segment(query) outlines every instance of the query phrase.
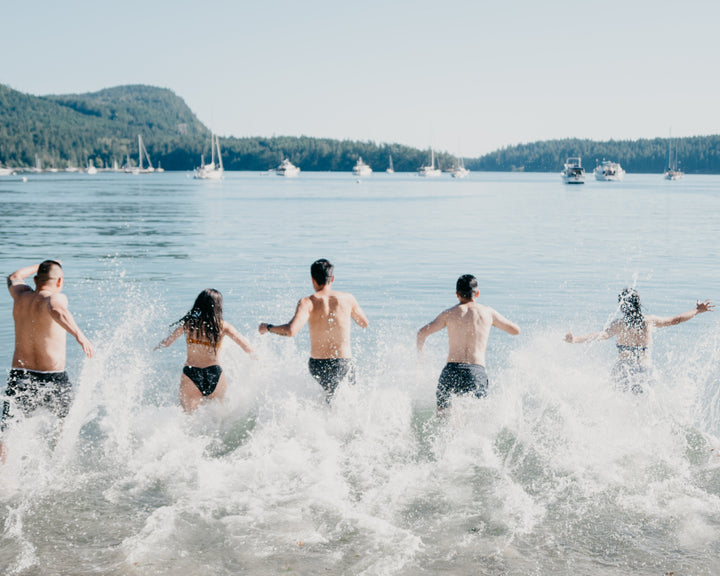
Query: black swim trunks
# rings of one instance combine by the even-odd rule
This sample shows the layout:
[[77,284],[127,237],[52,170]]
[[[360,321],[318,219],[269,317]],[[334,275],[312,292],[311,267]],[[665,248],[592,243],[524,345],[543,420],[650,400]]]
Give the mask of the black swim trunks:
[[436,393],[437,403],[438,409],[443,409],[449,407],[451,394],[465,394],[472,393],[479,398],[486,396],[488,385],[488,378],[484,367],[478,364],[462,363],[447,363],[440,376]]
[[355,364],[353,358],[344,358],[318,359],[310,358],[308,364],[309,371],[327,393],[326,402],[330,401],[338,385],[345,379],[353,386],[356,382]]
[[216,388],[222,373],[222,368],[218,365],[213,365],[204,368],[200,368],[191,366],[184,366],[183,372],[196,386],[203,396],[208,396],[212,394]]
[[43,407],[48,408],[57,418],[65,418],[69,412],[72,401],[72,387],[66,372],[41,372],[19,369],[11,369],[9,373],[0,423],[0,431],[4,431],[7,427],[9,419],[13,417],[12,410],[13,406],[18,407],[26,417],[30,415],[38,408]]

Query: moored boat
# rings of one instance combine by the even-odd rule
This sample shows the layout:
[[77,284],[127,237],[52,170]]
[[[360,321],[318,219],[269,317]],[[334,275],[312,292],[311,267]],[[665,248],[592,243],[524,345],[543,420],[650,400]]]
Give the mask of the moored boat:
[[564,182],[568,184],[585,184],[585,171],[581,164],[581,157],[571,157],[566,160],[561,176]]
[[358,157],[357,163],[353,168],[353,172],[356,176],[361,177],[369,176],[372,172],[372,168],[362,160],[362,157]]
[[597,165],[593,173],[597,181],[622,181],[626,172],[619,163],[604,160],[602,163]]
[[275,173],[280,176],[291,177],[296,177],[300,172],[300,168],[294,165],[286,158],[281,162],[281,164],[275,169]]

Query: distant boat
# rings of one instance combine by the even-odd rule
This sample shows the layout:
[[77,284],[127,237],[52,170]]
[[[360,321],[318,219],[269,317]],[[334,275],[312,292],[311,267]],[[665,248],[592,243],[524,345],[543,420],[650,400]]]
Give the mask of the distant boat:
[[14,174],[14,170],[10,168],[4,168],[0,165],[0,176],[9,176]]
[[434,152],[431,148],[431,166],[422,166],[418,171],[419,176],[428,178],[441,176],[441,170],[435,167]]
[[563,181],[568,184],[585,184],[585,171],[581,164],[581,157],[572,157],[568,158],[564,166],[564,169],[561,173]]
[[356,176],[361,177],[369,176],[372,172],[372,168],[368,165],[364,163],[361,157],[359,157],[357,162],[353,169],[353,172]]
[[684,176],[684,172],[679,169],[677,157],[677,149],[671,136],[668,141],[668,150],[666,162],[666,166],[664,172],[664,178],[668,180],[678,180]]
[[278,176],[293,177],[298,176],[300,172],[300,168],[294,165],[287,159],[283,159],[282,163],[274,170]]
[[42,169],[40,159],[38,155],[36,153],[35,158],[35,166],[31,168],[30,168],[26,171],[33,173],[41,173]]
[[72,173],[78,172],[79,170],[75,165],[71,163],[65,168],[65,172]]
[[459,158],[455,167],[451,171],[451,176],[454,178],[458,178],[460,179],[468,177],[470,175],[470,171],[465,168],[463,158]]
[[597,181],[622,181],[626,172],[619,163],[604,160],[601,164],[597,165],[593,172]]
[[394,169],[393,164],[392,157],[393,156],[389,155],[389,165],[386,171],[388,174],[392,174],[395,172]]
[[88,161],[88,166],[86,171],[88,175],[94,175],[98,173],[97,169],[91,161]]
[[[194,179],[204,179],[219,180],[224,177],[224,171],[218,137],[215,135],[211,135],[211,160],[210,164],[204,164],[204,157],[201,157],[201,167],[194,171]],[[217,149],[218,164],[215,163],[215,153]]]

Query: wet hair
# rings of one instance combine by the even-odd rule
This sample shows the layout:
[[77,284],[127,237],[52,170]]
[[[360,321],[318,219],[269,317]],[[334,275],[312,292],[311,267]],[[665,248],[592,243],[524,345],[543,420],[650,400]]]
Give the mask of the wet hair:
[[637,330],[643,330],[646,325],[646,321],[642,312],[642,308],[639,295],[637,291],[630,288],[626,288],[619,294],[618,299],[620,310],[623,315],[623,319],[627,327]]
[[324,286],[333,278],[334,272],[334,266],[326,259],[318,259],[311,266],[311,276],[319,286]]
[[52,279],[56,279],[62,277],[62,265],[58,262],[54,260],[44,260],[39,266],[35,278],[36,283],[41,285]]
[[471,300],[474,296],[478,287],[478,282],[475,276],[469,274],[465,274],[458,278],[456,285],[456,291],[459,296],[464,299]]
[[197,297],[191,310],[175,323],[183,326],[185,333],[199,339],[208,340],[213,346],[217,347],[221,335],[223,318],[222,317],[223,300],[220,292],[213,289],[204,289]]

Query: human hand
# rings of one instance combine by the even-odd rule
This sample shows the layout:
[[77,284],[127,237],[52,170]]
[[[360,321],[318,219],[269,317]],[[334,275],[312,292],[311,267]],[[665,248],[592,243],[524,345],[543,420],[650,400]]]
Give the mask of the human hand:
[[268,324],[266,323],[261,323],[258,328],[258,330],[260,334],[264,334],[268,332]]
[[77,340],[80,345],[88,358],[94,358],[94,349],[92,345],[88,339],[82,334]]
[[575,338],[572,332],[568,332],[565,336],[564,340],[569,343],[573,343],[575,342]]
[[707,301],[701,302],[697,299],[696,306],[697,313],[701,313],[713,310],[715,306],[709,298]]

